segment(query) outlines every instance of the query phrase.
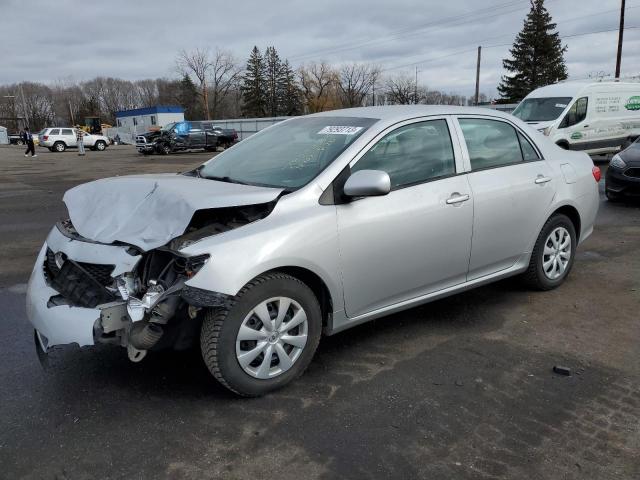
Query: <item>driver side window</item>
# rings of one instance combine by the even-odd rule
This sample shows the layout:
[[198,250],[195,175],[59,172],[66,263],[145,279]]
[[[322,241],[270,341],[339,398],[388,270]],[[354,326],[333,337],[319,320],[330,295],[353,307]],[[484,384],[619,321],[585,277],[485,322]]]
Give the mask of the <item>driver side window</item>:
[[352,173],[361,170],[378,170],[385,171],[391,179],[391,188],[396,189],[455,174],[455,162],[452,144],[446,120],[433,120],[407,125],[399,128],[388,134],[379,141],[350,168]]
[[588,97],[582,97],[577,100],[568,111],[565,116],[561,123],[559,128],[566,128],[577,124],[585,120],[587,112],[588,102]]

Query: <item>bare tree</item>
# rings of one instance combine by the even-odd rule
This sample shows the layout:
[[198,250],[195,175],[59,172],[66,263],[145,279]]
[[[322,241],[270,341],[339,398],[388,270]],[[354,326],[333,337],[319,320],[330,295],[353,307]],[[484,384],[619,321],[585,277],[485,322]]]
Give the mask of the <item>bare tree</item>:
[[179,71],[183,74],[187,74],[192,73],[198,80],[202,94],[203,106],[207,121],[210,119],[208,96],[207,80],[214,63],[211,59],[210,54],[208,49],[198,49],[191,51],[181,50],[176,60],[176,65]]
[[415,81],[412,77],[405,75],[398,75],[386,79],[385,86],[387,101],[392,104],[399,104],[406,105],[419,103],[425,99],[425,88],[417,86]]
[[336,93],[336,72],[325,62],[319,63],[312,63],[306,66],[302,66],[298,71],[299,82],[308,112],[311,113],[318,112],[337,107],[338,99]]
[[211,65],[211,70],[210,75],[211,83],[212,111],[214,118],[220,117],[220,107],[232,88],[236,86],[242,70],[231,53],[226,51],[216,49]]
[[137,96],[141,107],[150,107],[158,104],[158,81],[154,79],[145,79],[134,82],[135,87]]
[[337,84],[344,107],[351,107],[362,106],[366,97],[373,87],[380,74],[380,70],[377,66],[365,64],[353,63],[352,64],[344,65],[339,69],[337,77]]

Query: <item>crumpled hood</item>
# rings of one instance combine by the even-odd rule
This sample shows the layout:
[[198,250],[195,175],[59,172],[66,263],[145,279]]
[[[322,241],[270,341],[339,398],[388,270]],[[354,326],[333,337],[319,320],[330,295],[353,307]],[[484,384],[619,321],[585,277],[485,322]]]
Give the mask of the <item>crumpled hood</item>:
[[194,213],[198,210],[268,203],[276,199],[283,189],[252,186],[222,182],[175,174],[125,176],[103,179],[80,185],[69,190],[64,195],[63,200],[67,206],[72,223],[79,234],[88,239],[104,243],[118,241],[134,245],[146,251],[164,245],[170,240],[184,233]]

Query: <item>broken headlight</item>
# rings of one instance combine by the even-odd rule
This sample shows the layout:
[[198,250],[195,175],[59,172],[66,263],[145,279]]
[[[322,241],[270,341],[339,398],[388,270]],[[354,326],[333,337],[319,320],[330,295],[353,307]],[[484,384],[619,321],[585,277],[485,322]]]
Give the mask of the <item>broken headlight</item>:
[[205,265],[208,260],[210,256],[209,254],[202,254],[191,257],[188,257],[186,261],[185,268],[185,273],[188,278],[192,277]]

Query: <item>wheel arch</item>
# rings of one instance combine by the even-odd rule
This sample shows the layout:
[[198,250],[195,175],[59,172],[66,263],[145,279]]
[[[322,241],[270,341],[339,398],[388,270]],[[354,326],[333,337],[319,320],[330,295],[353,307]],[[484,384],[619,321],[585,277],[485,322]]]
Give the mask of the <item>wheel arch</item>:
[[556,145],[561,148],[566,150],[570,150],[570,145],[568,141],[569,140],[563,139],[556,141]]
[[571,221],[573,225],[576,232],[576,241],[580,241],[581,231],[581,220],[580,215],[577,209],[573,206],[568,204],[559,207],[550,214],[549,218],[556,214],[563,214],[568,217]]
[[304,267],[296,266],[283,266],[268,270],[262,274],[277,272],[284,273],[296,278],[304,283],[310,288],[318,300],[321,310],[323,321],[323,331],[329,331],[332,327],[332,323],[333,301],[330,290],[324,280],[317,274],[311,270]]

